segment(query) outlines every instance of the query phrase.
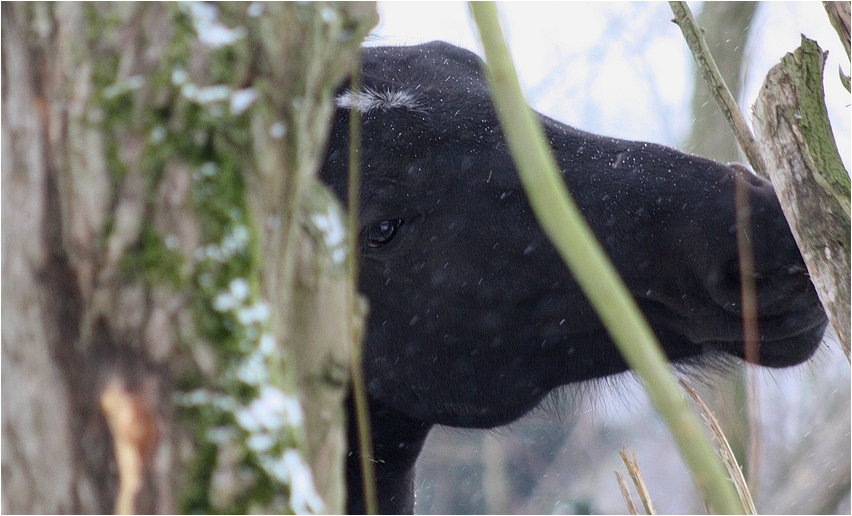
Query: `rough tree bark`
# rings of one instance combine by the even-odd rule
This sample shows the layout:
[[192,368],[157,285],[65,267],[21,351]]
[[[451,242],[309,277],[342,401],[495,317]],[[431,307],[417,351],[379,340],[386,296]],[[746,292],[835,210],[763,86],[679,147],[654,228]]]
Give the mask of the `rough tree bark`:
[[802,36],[802,47],[787,55],[768,74],[754,107],[755,125],[762,154],[769,165],[768,172],[821,300],[848,359],[850,355],[850,177],[839,156],[825,106],[822,79],[825,57],[817,43]]
[[333,88],[352,67],[360,41],[377,19],[373,4],[229,4],[219,7],[209,4],[2,4],[2,451],[3,513],[80,513],[254,510],[342,511],[344,438],[342,414],[354,318],[352,286],[339,257],[347,252],[339,206],[314,180],[327,130]]

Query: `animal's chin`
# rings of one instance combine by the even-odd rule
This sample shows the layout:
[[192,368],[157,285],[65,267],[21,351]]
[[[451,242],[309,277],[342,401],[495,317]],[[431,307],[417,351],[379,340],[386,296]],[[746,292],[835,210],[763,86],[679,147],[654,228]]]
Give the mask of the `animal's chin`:
[[643,308],[673,360],[680,361],[695,353],[721,352],[762,366],[776,368],[792,366],[802,363],[813,355],[820,343],[827,324],[825,313],[817,302],[771,315],[761,316],[758,321],[758,329],[760,336],[758,357],[745,356],[743,338],[742,321],[738,315],[729,313],[716,307],[710,307],[698,314],[699,309],[691,316],[679,314],[677,309],[658,300],[652,301],[644,300]]
[[809,359],[815,352],[821,342],[827,323],[822,321],[794,335],[761,340],[757,359],[745,356],[743,341],[727,342],[718,341],[705,343],[708,348],[726,353],[760,366],[775,368],[780,368],[798,365]]

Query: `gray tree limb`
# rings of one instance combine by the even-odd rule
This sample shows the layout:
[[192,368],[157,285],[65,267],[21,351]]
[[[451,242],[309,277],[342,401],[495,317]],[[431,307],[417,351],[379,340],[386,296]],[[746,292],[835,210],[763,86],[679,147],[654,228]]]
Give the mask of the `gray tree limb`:
[[758,132],[761,151],[767,161],[769,174],[821,300],[837,333],[846,356],[850,357],[850,178],[840,159],[825,109],[822,79],[825,57],[816,42],[803,37],[801,47],[791,54],[787,54],[768,74],[754,107],[755,128]]

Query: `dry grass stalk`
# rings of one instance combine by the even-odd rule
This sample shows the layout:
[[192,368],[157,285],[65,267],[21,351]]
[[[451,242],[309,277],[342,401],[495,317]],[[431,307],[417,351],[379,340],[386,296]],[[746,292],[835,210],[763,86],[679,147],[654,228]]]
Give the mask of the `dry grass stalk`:
[[636,459],[635,454],[629,446],[619,451],[619,453],[633,481],[635,487],[643,504],[646,514],[650,515],[657,514],[655,510],[645,483]]
[[617,483],[621,491],[623,497],[627,506],[628,513],[632,515],[638,515],[638,510],[633,500],[626,483],[624,476],[619,472],[614,470],[614,475],[615,473]]
[[691,386],[681,379],[680,383],[702,410],[704,418],[711,430],[714,438],[719,445],[718,449],[723,462],[729,473],[747,514],[753,515],[757,513],[750,491],[741,469],[718,421],[699,395]]

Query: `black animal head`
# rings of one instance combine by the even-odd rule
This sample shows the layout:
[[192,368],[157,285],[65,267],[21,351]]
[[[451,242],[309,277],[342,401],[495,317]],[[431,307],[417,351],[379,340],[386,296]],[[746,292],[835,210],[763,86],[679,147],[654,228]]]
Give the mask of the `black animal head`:
[[[362,92],[341,89],[328,155],[320,175],[345,200],[349,106],[357,106],[363,118],[360,285],[371,306],[364,352],[365,373],[371,398],[420,421],[461,426],[489,427],[508,422],[524,414],[556,386],[622,372],[626,365],[572,277],[540,229],[528,204],[499,127],[477,56],[442,42],[416,46],[363,49]],[[719,353],[743,356],[743,336],[734,206],[735,171],[723,165],[657,145],[619,140],[582,132],[540,116],[567,185],[648,318],[671,361],[687,361]],[[757,275],[761,364],[775,368],[806,361],[819,345],[826,319],[769,182],[750,177],[753,242]]]

